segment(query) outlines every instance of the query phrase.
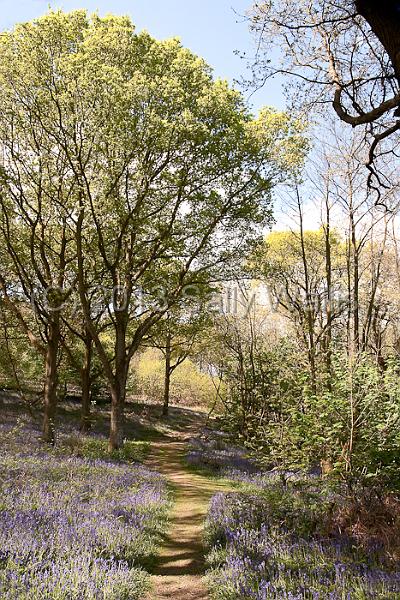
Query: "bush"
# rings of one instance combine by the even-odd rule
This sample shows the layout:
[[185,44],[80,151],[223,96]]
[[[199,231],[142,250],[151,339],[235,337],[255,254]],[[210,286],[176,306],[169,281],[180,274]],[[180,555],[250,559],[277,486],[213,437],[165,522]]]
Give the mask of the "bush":
[[347,355],[337,354],[333,356],[333,373],[328,387],[326,375],[322,374],[314,394],[310,388],[309,377],[300,352],[282,340],[275,348],[259,355],[255,364],[256,369],[245,367],[251,370],[252,384],[247,387],[246,403],[238,392],[239,386],[230,385],[230,399],[224,420],[227,427],[238,435],[246,445],[268,469],[325,471],[353,485],[360,481],[396,491],[400,490],[400,367],[397,359],[388,359],[384,373],[368,356],[362,355],[350,362]]

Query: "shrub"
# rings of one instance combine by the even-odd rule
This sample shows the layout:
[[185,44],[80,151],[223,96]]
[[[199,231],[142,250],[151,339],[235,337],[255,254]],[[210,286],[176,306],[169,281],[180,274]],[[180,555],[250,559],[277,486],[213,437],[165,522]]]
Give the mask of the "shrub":
[[283,341],[275,348],[258,356],[255,370],[246,365],[252,373],[252,385],[246,388],[248,397],[245,404],[232,385],[230,389],[230,400],[224,421],[229,430],[237,434],[247,447],[267,469],[324,470],[353,485],[360,481],[396,491],[400,490],[400,368],[397,359],[387,359],[384,373],[366,355],[357,356],[352,363],[345,354],[333,355],[333,374],[329,386],[322,374],[315,393],[310,390],[308,371],[303,367],[300,353]]

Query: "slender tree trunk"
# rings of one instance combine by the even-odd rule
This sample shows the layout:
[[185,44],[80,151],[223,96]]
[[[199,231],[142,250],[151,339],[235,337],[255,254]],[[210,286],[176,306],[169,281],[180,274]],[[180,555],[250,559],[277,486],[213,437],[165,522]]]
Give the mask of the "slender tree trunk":
[[92,351],[92,339],[90,335],[87,335],[85,342],[85,352],[84,363],[81,372],[82,401],[81,414],[81,431],[86,432],[90,430],[91,426],[91,416],[90,412],[91,406],[91,373]]
[[[104,369],[110,387],[111,399],[111,412],[109,442],[109,451],[122,447],[124,439],[124,414],[127,376],[130,360],[133,354],[132,349],[128,354],[126,347],[126,333],[129,321],[128,312],[129,303],[132,291],[128,292],[123,302],[125,306],[120,306],[115,302],[115,370],[114,372],[107,353],[91,316],[90,303],[87,296],[84,257],[82,228],[84,219],[83,201],[81,197],[80,206],[81,210],[77,224],[76,235],[78,262],[78,276],[79,294],[84,313],[86,326],[89,331]],[[142,336],[148,331],[143,325],[136,330],[137,342],[135,349],[139,346]],[[115,287],[120,285],[114,269],[111,269]]]
[[168,333],[166,337],[165,356],[165,367],[164,390],[163,409],[162,414],[166,417],[169,413],[169,403],[170,391],[171,369],[171,337]]
[[371,250],[371,288],[362,335],[362,350],[363,352],[367,351],[369,345],[371,328],[373,324],[374,317],[376,321],[376,326],[375,331],[378,331],[380,326],[378,326],[380,313],[379,306],[377,308],[377,294],[382,272],[382,262],[385,254],[387,239],[388,225],[385,219],[385,226],[384,235],[379,252],[375,252],[375,246],[373,237],[374,231],[371,227],[371,240],[370,244]]
[[349,437],[347,447],[347,453],[345,454],[346,460],[346,472],[351,474],[352,468],[352,459],[355,440],[356,432],[357,412],[357,408],[355,400],[353,372],[354,368],[353,358],[352,356],[349,362],[349,385],[350,391],[349,398],[350,418]]
[[350,217],[351,235],[351,244],[353,260],[353,286],[352,305],[353,327],[353,337],[355,352],[359,353],[360,345],[360,329],[359,306],[359,285],[360,281],[359,268],[359,251],[356,233],[356,227],[354,219],[354,215],[351,211]]
[[305,311],[307,324],[308,344],[308,358],[310,370],[311,385],[312,393],[316,396],[317,390],[316,354],[315,334],[314,327],[315,314],[314,310],[312,293],[309,276],[308,261],[305,244],[304,234],[303,211],[300,196],[297,188],[297,201],[299,214],[300,236],[303,266],[304,270],[304,281],[306,293],[306,302]]
[[326,218],[325,239],[326,261],[326,278],[327,286],[326,325],[325,346],[325,350],[328,390],[332,392],[332,312],[332,268],[331,245],[330,211],[329,198],[326,199]]
[[58,355],[60,340],[59,317],[57,314],[54,321],[49,324],[49,328],[46,357],[45,362],[45,378],[44,401],[44,414],[42,436],[44,443],[54,444],[55,440],[54,422],[57,404],[58,363]]
[[241,405],[241,427],[240,432],[244,439],[247,439],[248,429],[248,388],[246,378],[246,373],[243,353],[239,343],[238,352],[237,350],[239,367],[238,371],[239,385]]
[[346,239],[346,265],[347,287],[347,299],[346,322],[347,344],[347,351],[349,357],[353,346],[352,319],[352,271],[351,248],[350,239]]
[[386,362],[383,351],[383,333],[381,327],[381,316],[380,312],[379,307],[374,307],[374,314],[371,321],[371,327],[373,334],[374,338],[374,342],[376,357],[377,364],[381,374],[384,374],[386,367]]

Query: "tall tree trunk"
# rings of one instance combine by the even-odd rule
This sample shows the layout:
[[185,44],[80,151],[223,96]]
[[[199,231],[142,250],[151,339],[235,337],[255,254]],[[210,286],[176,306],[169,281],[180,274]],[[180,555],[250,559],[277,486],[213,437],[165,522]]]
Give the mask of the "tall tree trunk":
[[81,431],[86,432],[90,430],[91,426],[91,373],[92,351],[92,338],[88,333],[85,339],[85,352],[84,363],[81,372],[82,403],[81,410]]
[[111,388],[111,414],[110,425],[109,448],[110,451],[116,450],[122,447],[124,442],[124,432],[125,418],[124,414],[125,402],[125,395],[126,381],[117,380]]
[[313,395],[316,395],[317,391],[316,353],[315,334],[315,329],[314,325],[315,317],[312,292],[310,284],[308,261],[305,244],[304,231],[303,210],[299,190],[296,190],[299,219],[301,248],[304,273],[304,282],[306,293],[306,303],[305,310],[307,326],[308,347],[307,351],[310,370],[311,388]]
[[[365,320],[362,335],[362,350],[363,352],[367,351],[369,345],[371,328],[373,324],[373,319],[376,318],[376,327],[380,321],[379,317],[380,313],[379,306],[377,308],[377,297],[378,287],[380,283],[382,271],[382,264],[385,253],[387,240],[388,226],[386,219],[385,220],[385,227],[384,234],[379,252],[375,251],[374,231],[371,227],[370,245],[371,253],[371,274],[370,278],[371,282],[371,290],[368,302]],[[379,331],[380,325],[374,331]]]
[[349,356],[352,352],[353,346],[352,317],[352,268],[351,249],[351,245],[349,235],[347,240],[346,238],[346,276],[347,280],[346,283],[347,291],[346,314],[346,323],[347,345],[347,350]]
[[166,337],[165,356],[165,368],[164,387],[164,391],[163,410],[162,412],[163,416],[168,416],[169,412],[170,383],[171,377],[171,337],[168,333]]
[[124,427],[125,421],[124,417],[126,393],[126,386],[129,363],[126,351],[126,337],[127,315],[120,313],[116,313],[116,330],[115,353],[115,376],[111,388],[111,417],[110,426],[109,449],[111,451],[121,448],[124,442]]
[[44,414],[42,434],[42,438],[45,443],[54,444],[55,440],[54,422],[57,404],[58,363],[58,355],[60,340],[59,315],[57,314],[49,325],[45,366],[44,410]]
[[356,0],[356,8],[361,15],[366,19],[375,35],[376,35],[384,47],[390,59],[398,80],[400,81],[400,19],[399,4],[398,0],[387,0],[379,3],[374,0]]
[[358,354],[360,347],[360,329],[359,306],[359,286],[360,282],[359,265],[360,256],[356,232],[356,226],[353,211],[350,214],[351,243],[353,262],[353,283],[352,306],[353,328],[353,335],[354,351]]
[[332,268],[331,245],[330,211],[329,199],[327,196],[326,203],[326,220],[325,237],[326,271],[327,293],[326,320],[327,319],[326,325],[325,346],[325,355],[327,375],[328,390],[332,392],[332,312]]
[[374,338],[374,344],[377,364],[381,374],[384,374],[386,370],[386,362],[383,351],[384,344],[383,339],[384,334],[381,327],[382,317],[379,307],[374,307],[374,313],[372,319],[371,326]]
[[[80,201],[81,209],[77,223],[76,238],[78,261],[78,279],[79,293],[85,319],[86,326],[91,335],[110,387],[111,397],[111,412],[109,442],[109,451],[122,447],[124,439],[124,414],[127,376],[130,360],[133,354],[132,347],[127,353],[126,342],[126,333],[129,321],[128,310],[132,289],[127,293],[123,303],[124,307],[114,301],[115,335],[115,372],[113,369],[107,352],[102,342],[94,321],[92,320],[90,302],[87,295],[86,276],[84,258],[84,250],[82,245],[83,237],[82,232],[84,217],[84,208],[83,197]],[[143,336],[147,331],[146,327],[142,324],[135,333],[136,342],[135,349],[137,349]],[[111,268],[115,288],[121,287],[115,269]]]

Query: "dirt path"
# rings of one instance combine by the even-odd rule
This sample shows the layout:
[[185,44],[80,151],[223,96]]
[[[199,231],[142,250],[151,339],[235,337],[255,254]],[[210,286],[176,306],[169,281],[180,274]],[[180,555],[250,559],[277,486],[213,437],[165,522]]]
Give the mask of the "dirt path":
[[185,467],[183,461],[186,449],[185,441],[176,441],[172,439],[153,443],[146,465],[165,475],[173,487],[175,494],[175,501],[171,517],[170,528],[159,554],[159,559],[153,571],[153,591],[149,598],[156,600],[168,599],[181,600],[204,600],[208,598],[207,590],[202,579],[205,571],[204,554],[202,542],[203,526],[211,496],[218,491],[226,490],[226,486],[202,476],[190,473]]

